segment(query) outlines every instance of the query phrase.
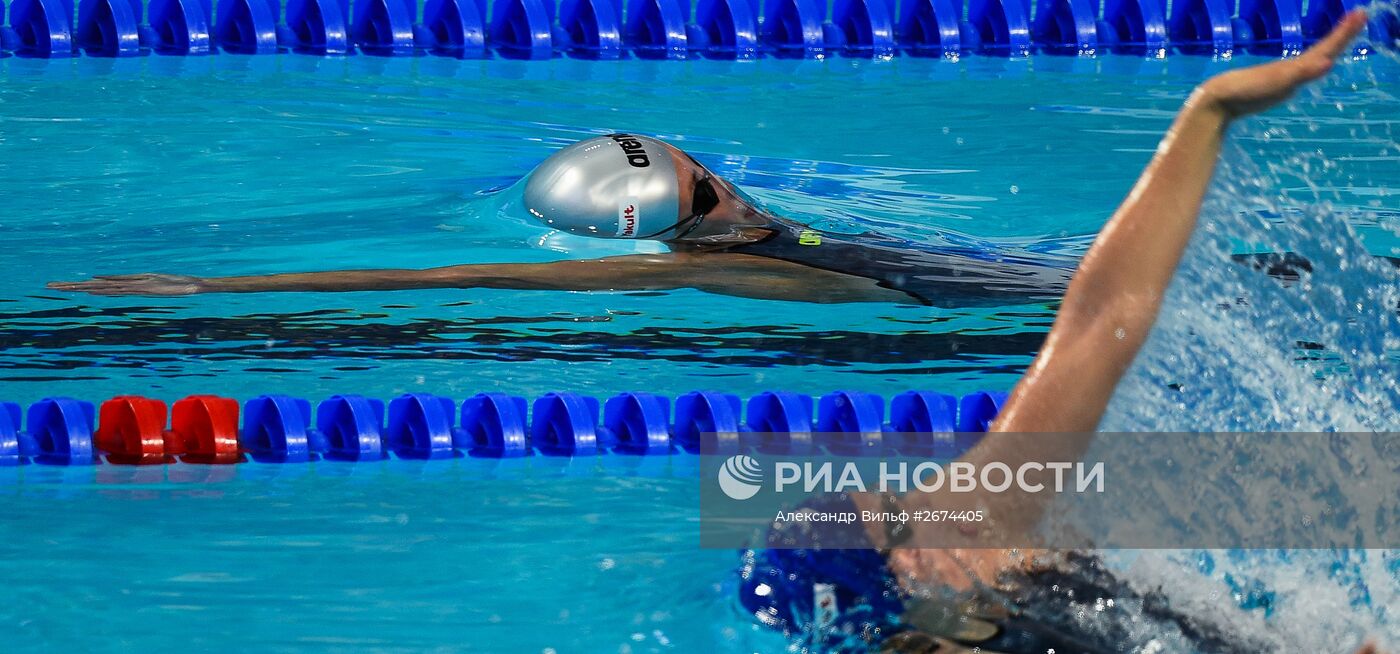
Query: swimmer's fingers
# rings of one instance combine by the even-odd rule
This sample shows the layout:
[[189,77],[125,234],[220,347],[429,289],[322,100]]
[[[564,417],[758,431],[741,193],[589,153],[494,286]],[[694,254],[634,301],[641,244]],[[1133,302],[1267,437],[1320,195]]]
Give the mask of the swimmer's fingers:
[[136,294],[131,288],[117,284],[112,284],[102,281],[84,281],[80,282],[51,282],[45,285],[48,289],[66,292],[77,292],[103,296],[116,295],[129,295]]
[[106,296],[131,295],[158,296],[179,296],[201,292],[202,282],[199,278],[187,276],[146,273],[131,275],[109,275],[95,276],[93,280],[73,282],[51,282],[46,285],[48,289],[70,292],[78,292]]
[[1193,102],[1201,102],[1222,112],[1225,118],[1232,119],[1266,110],[1286,100],[1302,85],[1317,79],[1326,74],[1333,66],[1335,58],[1341,54],[1365,25],[1366,14],[1358,9],[1350,13],[1336,26],[1330,34],[1297,58],[1234,70],[1217,75],[1204,83],[1193,98]]
[[1344,16],[1323,39],[1314,44],[1293,62],[1302,82],[1314,80],[1327,73],[1332,67],[1336,59],[1347,51],[1351,43],[1367,25],[1367,13],[1361,9],[1356,9]]

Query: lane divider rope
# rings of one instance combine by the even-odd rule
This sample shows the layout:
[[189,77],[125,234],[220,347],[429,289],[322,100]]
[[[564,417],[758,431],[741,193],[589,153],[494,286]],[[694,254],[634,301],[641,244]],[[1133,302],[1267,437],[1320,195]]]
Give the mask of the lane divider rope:
[[[743,400],[735,394],[697,390],[674,398],[643,392],[620,393],[601,403],[597,397],[568,392],[548,393],[528,403],[525,397],[483,392],[458,403],[451,398],[420,393],[402,395],[387,402],[358,395],[335,395],[320,402],[313,412],[310,400],[283,395],[261,395],[240,405],[236,400],[212,395],[191,395],[172,404],[136,395],[116,396],[96,407],[90,402],[64,397],[45,398],[23,409],[16,403],[0,402],[0,467],[32,463],[61,466],[98,464],[139,465],[172,463],[233,464],[251,460],[268,463],[381,460],[393,456],[404,459],[551,457],[585,457],[609,454],[645,456],[755,452],[814,456],[822,449],[836,455],[896,455],[952,458],[976,443],[1005,402],[1006,393],[983,391],[957,397],[929,391],[908,391],[893,397],[888,406],[879,394],[837,390],[818,399],[799,393],[771,390]],[[839,434],[815,444],[812,434]]]
[[[1237,52],[1274,55],[1294,54],[1323,35],[1350,9],[1367,5],[1367,0],[1306,0],[1256,0],[862,0],[697,0],[597,0],[426,0],[420,16],[417,0],[214,0],[78,0],[75,23],[73,0],[11,0],[6,21],[0,21],[0,49],[28,57],[178,55],[299,53],[332,56],[359,53],[389,56],[436,55],[463,58],[547,59],[562,55],[586,59],[752,59],[760,57],[819,58],[834,55],[882,58],[898,55],[954,57],[969,53],[1019,57],[1035,51],[1089,55],[1104,51],[1159,57],[1175,51],[1227,57]],[[1400,20],[1384,14],[1373,17],[1368,38],[1377,45],[1392,45],[1400,35]]]

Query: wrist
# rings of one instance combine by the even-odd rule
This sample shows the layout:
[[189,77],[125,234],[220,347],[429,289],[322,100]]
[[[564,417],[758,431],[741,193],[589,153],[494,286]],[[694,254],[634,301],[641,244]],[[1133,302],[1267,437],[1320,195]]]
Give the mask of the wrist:
[[1186,116],[1217,120],[1222,124],[1228,124],[1236,117],[1227,109],[1226,104],[1212,88],[1209,82],[1197,86],[1184,103],[1181,113]]

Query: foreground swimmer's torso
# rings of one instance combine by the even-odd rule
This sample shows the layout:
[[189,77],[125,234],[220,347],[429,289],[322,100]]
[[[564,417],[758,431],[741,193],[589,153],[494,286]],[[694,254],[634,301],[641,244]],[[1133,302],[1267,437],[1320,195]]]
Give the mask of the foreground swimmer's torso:
[[[813,520],[774,521],[766,536],[767,549],[744,551],[737,585],[739,604],[762,625],[781,631],[806,651],[841,653],[939,654],[978,651],[1000,654],[1128,654],[1161,648],[1164,642],[1202,654],[1247,654],[1277,649],[1244,636],[1209,612],[1183,612],[1156,588],[1140,588],[1121,577],[1094,553],[994,550],[923,550],[897,548],[883,552],[874,549],[866,524]],[[1001,553],[1002,566],[983,581],[964,583],[977,566],[962,568],[923,567],[915,576],[893,571],[890,556],[920,552],[933,555],[952,551],[962,557],[971,552]],[[856,495],[826,494],[807,498],[792,510],[840,514],[861,512]]]
[[1031,301],[1053,301],[1062,295],[1072,273],[1070,268],[1046,264],[1029,258],[970,250],[938,249],[875,233],[845,234],[817,230],[788,220],[774,219],[764,227],[770,234],[755,242],[728,246],[710,252],[758,257],[802,266],[809,277],[813,269],[853,279],[812,279],[813,283],[830,283],[837,287],[847,284],[867,284],[890,291],[891,300],[912,299],[920,304],[939,306],[993,305]]

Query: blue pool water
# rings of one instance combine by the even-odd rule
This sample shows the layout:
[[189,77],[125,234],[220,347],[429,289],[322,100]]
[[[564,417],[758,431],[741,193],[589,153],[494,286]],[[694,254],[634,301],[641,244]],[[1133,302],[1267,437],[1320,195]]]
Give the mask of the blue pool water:
[[[241,398],[273,391],[318,399],[342,391],[384,397],[417,390],[460,398],[485,390],[534,395],[557,388],[601,395],[638,388],[667,394],[712,387],[746,395],[777,387],[802,392],[1008,389],[1032,356],[1053,316],[1053,305],[944,309],[886,304],[824,306],[721,298],[696,292],[582,294],[476,290],[121,298],[63,295],[44,289],[45,282],[144,271],[221,275],[595,257],[652,247],[558,236],[500,209],[507,187],[558,146],[601,131],[627,130],[667,137],[784,214],[832,227],[868,226],[909,238],[1077,256],[1135,179],[1186,92],[1209,73],[1252,61],[1098,59],[691,62],[687,63],[218,56],[56,61],[0,60],[0,399],[25,402],[56,394],[96,400],[131,392],[172,400],[201,391]],[[729,600],[734,553],[696,549],[696,485],[681,462],[643,470],[597,470],[540,460],[503,466],[465,460],[341,465],[0,470],[0,582],[7,651],[779,651],[784,641],[751,626]],[[1110,425],[1167,429],[1208,414],[1228,428],[1267,428],[1286,421],[1289,402],[1326,401],[1313,410],[1362,427],[1395,429],[1393,314],[1372,311],[1394,293],[1394,273],[1373,269],[1318,290],[1311,320],[1332,327],[1271,342],[1239,343],[1242,330],[1307,328],[1307,320],[1275,325],[1263,310],[1216,324],[1202,308],[1243,280],[1212,278],[1207,254],[1221,243],[1301,246],[1362,263],[1362,251],[1400,257],[1397,61],[1381,56],[1342,69],[1287,108],[1239,128],[1209,211],[1223,234],[1203,235],[1188,263],[1207,283],[1176,290],[1162,329],[1112,409]],[[1391,607],[1400,604],[1400,565],[1392,552],[1311,553],[1288,557],[1226,553],[1168,552],[1118,556],[1116,564],[1145,583],[1163,583],[1184,610],[1224,615],[1241,630],[1289,648],[1334,651],[1367,633],[1400,642]],[[1290,374],[1283,395],[1253,394],[1242,408],[1225,391],[1268,351],[1268,377]],[[1185,397],[1160,393],[1184,350],[1199,383]],[[1275,593],[1271,614],[1231,595],[1244,582]],[[1348,334],[1357,327],[1323,356],[1300,358],[1294,341]],[[1357,316],[1339,314],[1353,297],[1371,298]],[[1354,379],[1366,398],[1338,396]],[[1163,652],[1186,647],[1163,633]]]

